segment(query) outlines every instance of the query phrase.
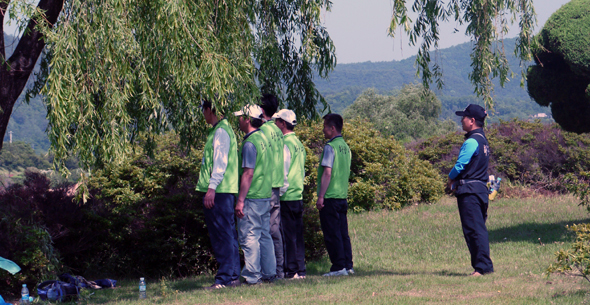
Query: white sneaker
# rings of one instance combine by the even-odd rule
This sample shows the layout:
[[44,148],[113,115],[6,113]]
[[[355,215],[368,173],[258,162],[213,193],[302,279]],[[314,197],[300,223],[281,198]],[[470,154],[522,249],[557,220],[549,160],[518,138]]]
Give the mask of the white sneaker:
[[352,275],[356,272],[353,271],[355,270],[351,268],[352,269],[347,269],[347,273],[350,275]]
[[333,271],[323,274],[323,276],[348,276],[348,273],[345,267],[344,269],[337,271]]

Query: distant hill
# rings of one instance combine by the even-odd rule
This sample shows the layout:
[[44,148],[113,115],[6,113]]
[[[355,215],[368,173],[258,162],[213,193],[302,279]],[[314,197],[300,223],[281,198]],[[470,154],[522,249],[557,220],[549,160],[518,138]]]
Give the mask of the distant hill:
[[[349,64],[338,64],[327,80],[316,78],[316,86],[332,107],[332,111],[340,113],[355,100],[358,95],[368,88],[375,87],[382,95],[400,89],[407,83],[420,83],[421,79],[416,77],[415,56],[400,61],[382,62],[369,62]],[[440,50],[432,55],[443,68],[445,87],[441,90],[433,89],[442,103],[442,108],[441,118],[455,118],[454,113],[457,109],[462,109],[469,103],[482,103],[482,101],[473,94],[473,85],[469,82],[468,75],[471,70],[470,63],[471,42]],[[550,113],[550,109],[538,105],[530,99],[525,89],[520,86],[520,71],[519,60],[514,56],[515,38],[503,40],[511,70],[516,76],[506,83],[505,87],[501,88],[498,81],[494,80],[495,92],[495,112],[491,119],[508,119],[517,117],[525,119],[537,113]]]
[[[50,143],[45,132],[48,122],[46,118],[47,112],[41,97],[38,96],[31,100],[28,105],[24,100],[24,94],[21,94],[13,109],[4,140],[4,142],[10,142],[10,136],[9,132],[12,131],[12,142],[20,141],[31,144],[31,147],[39,154],[47,153]],[[15,37],[8,34],[4,33],[6,48],[6,56],[10,56],[16,46]],[[38,62],[34,72],[38,71]],[[32,82],[32,76],[28,85]]]

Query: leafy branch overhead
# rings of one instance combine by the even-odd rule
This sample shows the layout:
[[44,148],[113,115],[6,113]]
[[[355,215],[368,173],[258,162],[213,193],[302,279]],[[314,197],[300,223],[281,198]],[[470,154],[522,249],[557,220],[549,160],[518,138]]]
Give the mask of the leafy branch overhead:
[[471,55],[471,64],[472,70],[469,75],[469,79],[474,86],[474,92],[484,99],[486,108],[493,108],[493,89],[492,78],[498,77],[502,86],[508,80],[510,69],[506,57],[502,40],[504,35],[508,33],[508,24],[518,20],[520,30],[515,53],[523,62],[531,60],[532,31],[537,18],[531,0],[415,0],[411,7],[412,11],[418,15],[415,21],[411,21],[406,4],[406,0],[394,0],[392,17],[389,30],[389,35],[395,38],[395,31],[401,26],[409,36],[410,44],[415,45],[420,44],[420,48],[416,57],[417,74],[421,74],[424,87],[428,88],[430,83],[434,81],[439,89],[443,87],[442,72],[442,67],[439,62],[432,62],[431,53],[432,49],[438,48],[439,34],[439,23],[451,20],[467,26],[465,34],[471,37],[473,44],[473,49]]
[[134,0],[66,0],[54,28],[43,22],[35,28],[44,35],[47,46],[44,61],[48,69],[43,70],[34,88],[45,95],[49,121],[48,134],[57,164],[60,168],[68,155],[75,154],[86,167],[97,166],[122,160],[139,134],[158,134],[174,128],[186,146],[196,145],[206,126],[199,108],[202,98],[209,98],[221,114],[228,114],[245,104],[257,101],[261,91],[274,93],[300,116],[310,118],[317,117],[317,103],[327,105],[315,87],[312,76],[317,72],[324,78],[336,63],[334,46],[327,32],[321,25],[319,11],[330,8],[330,2],[325,0],[299,1],[286,0],[268,1],[248,1],[238,0],[216,1],[197,0],[193,1],[169,0],[142,1]]

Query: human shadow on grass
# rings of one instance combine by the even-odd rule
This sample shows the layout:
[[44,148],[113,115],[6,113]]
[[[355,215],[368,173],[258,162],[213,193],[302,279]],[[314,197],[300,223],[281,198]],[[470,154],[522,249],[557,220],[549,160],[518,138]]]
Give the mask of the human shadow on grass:
[[509,227],[496,229],[488,230],[489,238],[490,243],[517,242],[522,241],[540,244],[543,244],[557,242],[562,242],[568,240],[573,240],[574,236],[566,229],[566,225],[570,225],[580,223],[590,223],[590,219],[586,219],[581,221],[566,221],[554,223],[525,223]]
[[384,275],[389,276],[409,276],[420,275],[443,276],[447,276],[460,277],[469,276],[469,273],[459,273],[447,270],[429,271],[392,270],[375,270],[369,271],[357,270],[353,276],[356,277],[368,277]]

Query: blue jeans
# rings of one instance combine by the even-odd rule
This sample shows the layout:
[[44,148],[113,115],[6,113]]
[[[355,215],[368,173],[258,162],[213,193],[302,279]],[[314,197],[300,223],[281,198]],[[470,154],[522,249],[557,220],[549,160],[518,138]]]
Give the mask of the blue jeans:
[[271,210],[270,198],[265,199],[246,199],[243,208],[244,217],[238,220],[238,225],[239,241],[244,253],[245,265],[242,271],[242,275],[248,283],[253,284],[262,279],[272,279],[276,274],[276,262],[273,242],[270,233],[270,208]]
[[240,261],[238,248],[237,235],[234,218],[234,212],[235,194],[216,193],[214,200],[215,206],[211,209],[203,208],[205,219],[211,242],[214,255],[219,265],[218,271],[215,277],[215,284],[228,285],[231,281],[238,280],[240,273]]

